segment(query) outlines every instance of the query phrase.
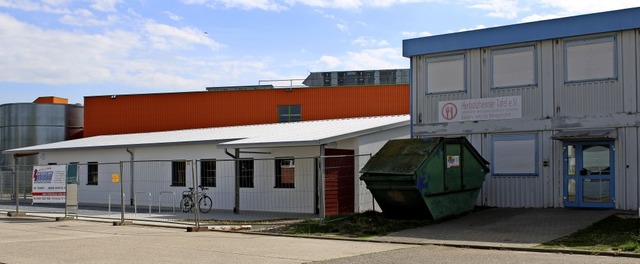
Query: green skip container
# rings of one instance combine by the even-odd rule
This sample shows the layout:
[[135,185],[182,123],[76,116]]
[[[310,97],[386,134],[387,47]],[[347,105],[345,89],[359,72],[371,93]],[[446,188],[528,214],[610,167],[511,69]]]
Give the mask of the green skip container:
[[384,214],[396,218],[424,218],[429,217],[435,220],[463,214],[472,211],[474,207],[486,175],[489,171],[489,164],[464,137],[447,138],[443,137],[389,140],[379,152],[368,161],[361,171],[362,175],[360,179],[364,181]]

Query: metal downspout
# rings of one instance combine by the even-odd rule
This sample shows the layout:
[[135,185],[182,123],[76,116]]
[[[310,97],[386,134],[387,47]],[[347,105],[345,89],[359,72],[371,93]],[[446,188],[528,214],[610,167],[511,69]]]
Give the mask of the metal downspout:
[[126,148],[126,150],[130,155],[130,165],[131,183],[130,198],[131,196],[130,202],[131,204],[129,205],[133,206],[135,203],[134,199],[135,195],[134,196],[135,190],[134,163],[134,153],[128,148]]
[[317,194],[319,205],[319,217],[324,219],[326,215],[325,196],[325,188],[326,178],[325,159],[326,159],[325,152],[325,147],[326,147],[323,143],[320,147],[320,151],[319,172],[320,177],[318,184],[318,196]]
[[410,57],[409,83],[410,95],[409,101],[410,99],[410,114],[409,112],[410,118],[410,133],[409,137],[414,139],[414,120],[414,116],[416,112],[414,108],[414,100],[415,98],[413,92],[414,87],[413,74],[413,70],[415,66],[413,61]]
[[228,152],[226,148],[225,147],[225,152],[226,154],[234,159],[235,167],[235,190],[234,207],[233,211],[235,214],[239,214],[240,210],[240,164],[238,158],[239,160],[240,154],[240,150],[236,148],[235,151],[235,155]]

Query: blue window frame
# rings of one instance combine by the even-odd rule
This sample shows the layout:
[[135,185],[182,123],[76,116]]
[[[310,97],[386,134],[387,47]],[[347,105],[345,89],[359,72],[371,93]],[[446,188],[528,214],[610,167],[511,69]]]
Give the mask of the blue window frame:
[[519,134],[517,135],[492,135],[491,140],[492,149],[491,162],[491,172],[492,176],[539,176],[539,155],[538,138],[536,134]]

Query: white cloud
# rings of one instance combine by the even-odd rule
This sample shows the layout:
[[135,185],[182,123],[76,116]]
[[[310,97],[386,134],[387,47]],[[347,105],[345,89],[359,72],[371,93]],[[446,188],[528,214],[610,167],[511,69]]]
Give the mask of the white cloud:
[[522,12],[528,10],[527,5],[517,0],[484,0],[480,1],[471,1],[472,3],[467,7],[478,9],[485,10],[489,11],[488,16],[492,17],[507,18],[511,19],[516,17]]
[[380,48],[378,49],[366,49],[356,52],[348,52],[344,63],[345,69],[358,69],[363,70],[382,69],[409,68],[408,60],[402,57],[401,49],[391,48]]
[[465,28],[459,29],[456,31],[449,31],[452,32],[460,32],[476,30],[488,28],[486,26],[482,25],[477,25],[477,26],[469,28]]
[[141,47],[139,38],[131,33],[120,31],[108,32],[102,35],[73,33],[57,30],[47,30],[18,21],[12,17],[0,14],[0,38],[5,39],[0,44],[0,49],[6,52],[0,53],[0,79],[6,81],[24,83],[36,81],[45,84],[59,84],[80,83],[107,80],[112,77],[110,68],[106,65],[111,65],[114,60],[123,59],[135,49]]
[[16,9],[24,11],[38,11],[47,13],[60,14],[67,14],[72,13],[70,10],[63,6],[68,1],[46,1],[43,3],[39,3],[34,1],[28,0],[0,0],[0,7],[7,8]]
[[213,8],[221,7],[228,8],[239,8],[248,10],[255,9],[261,9],[267,11],[279,11],[287,9],[287,7],[278,3],[278,1],[272,0],[184,0],[181,2],[188,4],[197,4],[206,5]]
[[399,4],[413,3],[426,2],[433,2],[433,0],[285,0],[286,4],[293,5],[298,3],[300,4],[307,5],[313,7],[325,8],[344,9],[358,9],[364,7],[388,7]]
[[352,44],[358,46],[365,47],[376,46],[378,47],[387,46],[390,44],[385,40],[378,40],[374,38],[361,36],[356,39],[352,41]]
[[564,0],[560,1],[548,0],[538,0],[540,4],[553,10],[557,10],[561,13],[564,13],[570,15],[575,15],[589,13],[609,11],[614,10],[640,6],[640,2],[636,0],[617,0],[613,1],[591,0]]
[[143,26],[152,47],[163,50],[176,49],[188,49],[193,47],[193,45],[203,45],[208,47],[212,50],[218,50],[223,47],[223,45],[211,39],[201,30],[191,27],[178,28],[164,24],[160,24],[153,21],[149,21]]
[[403,38],[411,38],[424,37],[434,35],[431,33],[426,31],[418,32],[414,32],[402,31],[401,34]]
[[[459,0],[458,3],[474,9],[478,9],[488,11],[487,16],[500,18],[513,19],[523,16],[519,21],[526,22],[591,13],[601,12],[640,6],[640,2],[636,0],[617,0],[613,1],[591,0],[490,0]],[[530,13],[534,10],[535,13]]]
[[535,14],[527,16],[521,19],[520,22],[532,22],[536,21],[553,19],[563,17],[570,16],[570,15],[565,13],[565,14],[556,13],[554,14]]
[[336,24],[336,26],[339,30],[343,32],[347,32],[348,30],[348,26],[344,24]]
[[60,18],[60,22],[64,24],[78,26],[106,26],[115,24],[118,20],[118,17],[115,15],[111,15],[107,16],[105,20],[98,19],[92,12],[86,9],[77,9],[72,14],[68,14],[64,15]]
[[[8,15],[0,14],[0,40],[0,51],[0,81],[17,83],[34,83],[46,85],[96,84],[105,83],[138,87],[182,89],[187,90],[202,88],[213,83],[218,84],[232,84],[249,76],[264,77],[275,75],[268,63],[269,59],[241,58],[233,59],[202,56],[202,51],[193,57],[178,56],[174,51],[185,46],[201,45],[213,49],[220,48],[219,44],[203,36],[201,32],[192,28],[175,28],[151,22],[146,23],[144,32],[131,32],[116,30],[95,34],[61,30],[45,29],[19,21]],[[158,47],[160,41],[167,45]]]
[[179,21],[183,19],[182,17],[175,14],[169,11],[165,11],[164,14],[165,14],[171,19],[175,21]]
[[545,10],[532,14],[530,14],[521,19],[522,22],[529,22],[564,17],[590,13],[602,12],[628,8],[640,6],[640,2],[636,0],[621,0],[611,1],[589,0],[565,0],[561,1],[539,0],[538,1],[537,5]]
[[92,0],[92,2],[91,7],[96,10],[98,11],[107,12],[113,12],[117,11],[116,6],[119,3],[123,1],[121,0]]
[[340,59],[336,57],[327,55],[323,55],[320,59],[312,63],[313,64],[309,67],[314,71],[323,71],[335,69],[341,65],[342,63]]

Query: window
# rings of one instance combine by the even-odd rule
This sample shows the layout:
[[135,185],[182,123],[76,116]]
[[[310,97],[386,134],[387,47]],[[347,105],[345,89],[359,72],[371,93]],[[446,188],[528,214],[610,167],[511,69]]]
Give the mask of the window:
[[254,160],[252,159],[244,159],[237,161],[239,162],[240,170],[240,179],[239,187],[244,188],[253,188],[254,186]]
[[427,94],[435,93],[456,92],[466,90],[465,77],[466,69],[465,57],[463,54],[457,55],[431,58],[427,59]]
[[338,72],[338,86],[353,85],[357,84],[356,83],[356,73],[351,71],[349,72]]
[[396,82],[396,70],[381,70],[379,71],[380,79],[380,84],[395,84]]
[[565,42],[565,82],[587,81],[613,79],[617,78],[616,41],[614,36],[601,38],[571,41]]
[[492,135],[492,142],[493,152],[491,166],[491,173],[495,176],[538,176],[538,159],[537,136],[534,134],[524,134],[522,135]]
[[293,158],[279,158],[275,160],[275,188],[294,188],[295,176],[295,166]]
[[299,105],[281,105],[279,106],[278,107],[278,121],[279,123],[286,122],[295,122],[300,121],[302,120],[301,115],[301,106]]
[[330,72],[328,73],[322,73],[323,82],[323,86],[331,86],[332,84],[332,77]]
[[98,163],[96,162],[89,162],[87,168],[88,166],[87,173],[87,185],[98,185]]
[[492,88],[498,88],[535,85],[537,82],[536,71],[535,46],[529,46],[527,47],[523,47],[506,49],[494,50],[491,53],[491,74]]
[[186,186],[186,162],[184,161],[173,161],[172,164],[172,171],[171,186]]
[[201,163],[201,177],[200,181],[202,186],[207,187],[216,187],[216,161],[214,160],[202,160]]
[[361,85],[369,84],[373,84],[375,75],[373,71],[357,71],[356,74],[356,84]]

